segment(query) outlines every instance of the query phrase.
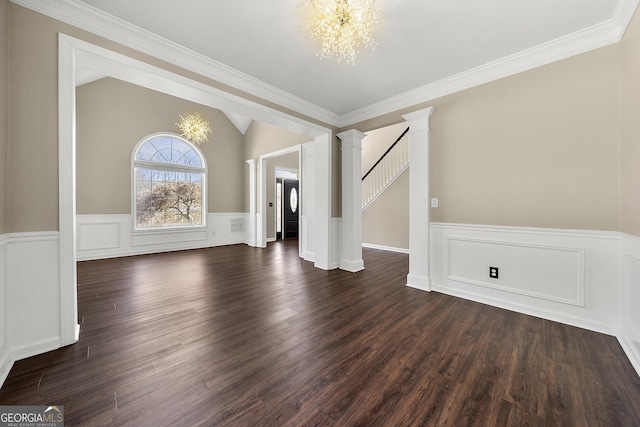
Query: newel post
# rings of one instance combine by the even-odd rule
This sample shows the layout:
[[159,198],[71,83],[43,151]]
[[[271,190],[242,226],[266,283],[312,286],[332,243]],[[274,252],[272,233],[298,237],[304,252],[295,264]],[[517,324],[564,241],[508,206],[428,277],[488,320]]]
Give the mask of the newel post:
[[336,134],[341,141],[342,159],[342,231],[340,268],[352,272],[356,272],[364,269],[364,262],[362,258],[362,197],[361,189],[362,139],[367,135],[355,129]]
[[429,140],[430,136],[429,119],[435,110],[431,107],[401,116],[408,122],[410,129],[408,133],[410,156],[409,213],[409,249],[410,253],[409,264],[409,273],[407,277],[407,286],[427,291],[431,291],[431,284],[429,268],[429,228],[430,220],[429,159]]

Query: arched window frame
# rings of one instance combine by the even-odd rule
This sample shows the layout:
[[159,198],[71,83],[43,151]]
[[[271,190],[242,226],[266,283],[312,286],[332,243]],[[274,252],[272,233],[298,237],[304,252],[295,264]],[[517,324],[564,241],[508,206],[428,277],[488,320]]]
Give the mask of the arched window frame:
[[[152,232],[176,230],[176,231],[185,230],[201,229],[206,228],[207,210],[207,183],[208,169],[205,157],[199,147],[178,134],[172,133],[162,132],[148,135],[139,141],[134,148],[132,152],[131,163],[131,206],[133,231]],[[138,186],[136,176],[136,167],[141,167],[152,168],[156,170],[170,171],[192,173],[198,173],[202,175],[201,202],[201,224],[173,225],[150,227],[142,227],[138,226],[137,215],[137,196]],[[162,137],[176,139],[188,145],[198,157],[202,166],[201,167],[143,160],[138,160],[137,157],[140,150],[144,145],[154,139]]]

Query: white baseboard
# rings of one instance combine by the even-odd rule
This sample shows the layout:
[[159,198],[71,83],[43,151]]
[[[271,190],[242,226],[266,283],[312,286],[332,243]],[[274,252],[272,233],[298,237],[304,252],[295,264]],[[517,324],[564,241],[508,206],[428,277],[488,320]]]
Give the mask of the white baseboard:
[[0,388],[8,376],[12,367],[13,367],[14,361],[9,356],[9,351],[5,349],[0,356]]
[[640,333],[637,332],[633,326],[625,322],[622,327],[621,333],[617,336],[619,343],[638,374],[640,376]]
[[16,361],[20,360],[57,349],[61,347],[60,342],[60,337],[55,337],[43,340],[27,345],[22,346],[17,348],[12,348],[10,354],[10,358]]
[[351,272],[356,272],[360,271],[364,269],[364,263],[362,259],[358,260],[341,260],[340,263],[340,269]]
[[387,246],[368,243],[362,243],[362,247],[365,248],[375,249],[393,252],[398,253],[408,254],[410,253],[409,249],[400,248]]

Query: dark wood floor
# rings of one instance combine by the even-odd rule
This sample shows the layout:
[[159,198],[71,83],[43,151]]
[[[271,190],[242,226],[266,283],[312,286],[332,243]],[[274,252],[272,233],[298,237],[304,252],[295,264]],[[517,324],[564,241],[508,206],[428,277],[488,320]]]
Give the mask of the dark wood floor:
[[78,344],[16,363],[0,392],[0,404],[64,405],[66,425],[189,426],[193,425],[272,426],[292,425],[349,426],[475,425],[584,426],[640,426],[640,380],[614,337],[531,317],[440,294],[422,292],[404,286],[409,262],[406,255],[364,249],[366,270],[358,273],[319,270],[298,258],[296,242],[272,244],[266,251],[244,245],[78,263],[78,298],[81,334]]

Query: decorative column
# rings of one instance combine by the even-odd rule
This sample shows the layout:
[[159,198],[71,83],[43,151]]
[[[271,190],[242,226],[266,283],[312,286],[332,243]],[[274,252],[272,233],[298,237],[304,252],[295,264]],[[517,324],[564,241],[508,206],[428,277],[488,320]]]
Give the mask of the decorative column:
[[250,205],[248,241],[248,245],[254,247],[257,245],[256,234],[256,220],[257,222],[256,213],[256,163],[255,159],[250,159],[245,161],[249,166],[249,203]]
[[364,269],[364,263],[362,257],[362,206],[361,183],[362,173],[361,169],[362,157],[362,139],[367,135],[354,129],[337,134],[342,143],[342,240],[340,268],[352,272],[356,272]]
[[430,135],[429,120],[435,110],[431,107],[401,116],[408,122],[410,129],[408,133],[410,156],[409,213],[409,273],[407,277],[407,286],[427,291],[431,290],[429,267],[429,225],[430,221],[429,156],[429,139]]

